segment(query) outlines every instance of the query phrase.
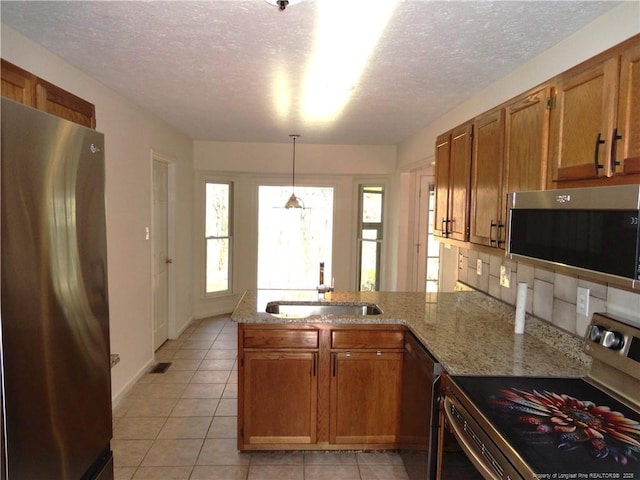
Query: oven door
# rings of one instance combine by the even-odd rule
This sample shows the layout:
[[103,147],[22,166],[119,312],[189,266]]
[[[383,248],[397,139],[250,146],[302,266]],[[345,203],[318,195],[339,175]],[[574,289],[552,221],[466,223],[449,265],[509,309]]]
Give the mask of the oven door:
[[439,439],[437,480],[500,480],[507,479],[516,480],[525,478],[517,472],[505,456],[475,420],[465,407],[453,395],[445,395],[442,403]]

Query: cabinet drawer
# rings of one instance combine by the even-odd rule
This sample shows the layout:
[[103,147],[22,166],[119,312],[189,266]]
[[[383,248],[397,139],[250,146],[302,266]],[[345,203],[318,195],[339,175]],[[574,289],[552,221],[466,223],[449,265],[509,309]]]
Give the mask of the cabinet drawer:
[[337,349],[402,349],[404,346],[404,332],[400,330],[333,330],[331,334],[332,348]]
[[318,348],[318,330],[302,330],[280,329],[258,330],[244,329],[243,344],[244,348],[269,348],[273,349],[284,348],[306,348],[313,349]]

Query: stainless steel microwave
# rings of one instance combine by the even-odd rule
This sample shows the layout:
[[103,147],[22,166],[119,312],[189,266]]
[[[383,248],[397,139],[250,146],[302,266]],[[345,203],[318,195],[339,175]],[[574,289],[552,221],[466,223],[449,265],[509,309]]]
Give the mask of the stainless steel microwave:
[[527,259],[552,265],[560,269],[586,273],[590,277],[640,290],[640,185],[613,186],[510,193],[508,197],[509,215],[507,242],[507,255],[514,259]]

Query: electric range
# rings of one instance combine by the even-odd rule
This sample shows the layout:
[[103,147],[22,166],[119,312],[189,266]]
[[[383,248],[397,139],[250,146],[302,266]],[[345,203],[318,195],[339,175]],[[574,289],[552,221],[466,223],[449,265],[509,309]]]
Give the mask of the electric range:
[[[500,377],[450,376],[444,378],[442,386],[443,421],[476,471],[475,478],[498,479],[640,479],[640,328],[625,320],[606,314],[594,314],[585,339],[584,350],[593,358],[589,376],[582,378]],[[441,452],[440,463],[446,464],[446,452]],[[447,480],[439,464],[439,478]]]

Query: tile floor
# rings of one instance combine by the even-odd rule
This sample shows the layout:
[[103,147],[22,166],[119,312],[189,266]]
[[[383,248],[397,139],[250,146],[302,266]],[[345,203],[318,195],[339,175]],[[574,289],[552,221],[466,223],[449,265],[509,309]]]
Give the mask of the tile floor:
[[237,390],[237,327],[226,315],[193,321],[179,339],[168,341],[156,354],[156,362],[172,362],[166,373],[147,374],[139,380],[114,411],[114,437],[112,441],[116,480],[149,480],[153,479],[186,480],[408,480],[407,473],[399,456],[390,452],[327,453],[323,452],[275,452],[241,453],[236,450]]

